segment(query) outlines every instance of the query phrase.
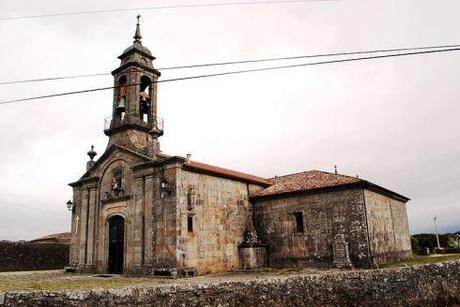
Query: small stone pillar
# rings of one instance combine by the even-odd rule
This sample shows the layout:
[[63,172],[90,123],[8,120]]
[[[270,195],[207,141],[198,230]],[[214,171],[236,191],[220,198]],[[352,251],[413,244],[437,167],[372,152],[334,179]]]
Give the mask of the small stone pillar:
[[333,247],[333,251],[334,261],[333,259],[334,265],[338,268],[344,269],[347,268],[352,268],[352,264],[349,257],[348,243],[346,242],[344,234],[338,234],[334,236]]
[[240,269],[248,270],[255,269],[267,266],[267,245],[262,243],[258,240],[256,232],[254,231],[245,231],[243,241],[238,247],[239,257]]
[[91,149],[87,154],[90,158],[90,161],[87,162],[86,169],[87,171],[92,168],[95,163],[94,158],[97,154],[94,150],[94,144],[93,146],[92,144]]

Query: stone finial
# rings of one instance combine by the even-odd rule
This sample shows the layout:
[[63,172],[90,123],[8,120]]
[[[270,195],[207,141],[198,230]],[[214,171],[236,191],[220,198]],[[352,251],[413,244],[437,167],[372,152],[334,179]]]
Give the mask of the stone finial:
[[133,38],[135,39],[134,42],[134,43],[138,43],[141,44],[141,40],[142,38],[140,30],[140,20],[139,22],[141,15],[137,15],[137,22],[135,34]]
[[91,148],[91,150],[87,153],[90,158],[90,162],[89,160],[86,165],[86,169],[87,171],[92,168],[95,163],[94,158],[97,154],[94,150],[94,145],[92,145]]
[[90,158],[90,159],[92,162],[94,158],[97,154],[94,150],[94,145],[91,145],[91,149],[87,154]]

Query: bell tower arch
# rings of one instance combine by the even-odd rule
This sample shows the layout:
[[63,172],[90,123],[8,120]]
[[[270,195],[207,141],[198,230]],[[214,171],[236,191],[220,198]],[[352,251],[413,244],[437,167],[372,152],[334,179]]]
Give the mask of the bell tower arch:
[[106,119],[104,132],[109,138],[109,146],[115,144],[123,146],[149,156],[154,157],[159,153],[159,144],[158,139],[163,133],[163,120],[157,117],[157,80],[162,74],[152,66],[155,59],[150,50],[142,45],[139,19],[141,15],[138,15],[133,44],[124,50],[124,52],[118,57],[120,60],[120,66],[112,72],[114,79],[114,90],[112,116]]

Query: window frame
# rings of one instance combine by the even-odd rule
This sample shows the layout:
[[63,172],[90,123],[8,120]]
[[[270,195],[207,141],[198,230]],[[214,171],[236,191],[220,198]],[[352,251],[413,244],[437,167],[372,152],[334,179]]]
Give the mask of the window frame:
[[303,211],[296,211],[294,212],[293,212],[295,223],[295,230],[297,234],[305,233],[305,226],[304,215]]
[[187,232],[190,233],[194,233],[194,227],[193,223],[194,225],[193,215],[188,215],[187,218]]

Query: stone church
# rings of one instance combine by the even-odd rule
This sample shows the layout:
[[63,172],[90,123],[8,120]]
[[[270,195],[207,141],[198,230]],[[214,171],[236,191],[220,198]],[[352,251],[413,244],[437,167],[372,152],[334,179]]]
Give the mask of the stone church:
[[157,81],[162,74],[154,67],[155,56],[141,42],[140,26],[138,21],[133,42],[119,57],[121,65],[113,71],[114,83],[112,116],[106,119],[105,133],[109,138],[106,150],[98,160],[94,161],[96,153],[92,147],[88,153],[90,160],[82,177],[70,185],[73,189],[73,201],[68,204],[72,213],[70,265],[80,272],[116,273],[169,276],[190,276],[208,273],[265,267],[313,266],[349,268],[368,268],[388,261],[410,257],[411,249],[406,208],[408,198],[360,178],[314,170],[273,178],[264,178],[194,161],[187,157],[167,155],[160,151],[159,139],[163,134],[163,120],[157,117]]

